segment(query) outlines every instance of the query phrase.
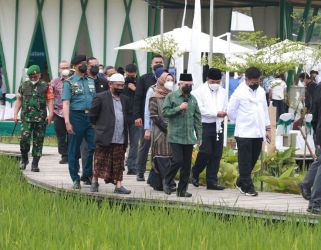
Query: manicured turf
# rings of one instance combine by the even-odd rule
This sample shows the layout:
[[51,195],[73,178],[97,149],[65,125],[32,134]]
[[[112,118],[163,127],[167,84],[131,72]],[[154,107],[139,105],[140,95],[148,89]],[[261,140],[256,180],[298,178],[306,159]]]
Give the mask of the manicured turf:
[[131,207],[119,205],[110,206],[107,201],[101,203],[77,196],[72,196],[65,194],[50,193],[31,186],[25,181],[20,172],[16,161],[7,157],[0,156],[0,249],[131,249],[203,249],[261,249],[320,249],[321,229],[320,225],[313,226],[302,223],[298,224],[290,221],[284,223],[238,217],[222,218],[218,216],[198,211],[190,211],[179,209],[153,208],[141,205]]

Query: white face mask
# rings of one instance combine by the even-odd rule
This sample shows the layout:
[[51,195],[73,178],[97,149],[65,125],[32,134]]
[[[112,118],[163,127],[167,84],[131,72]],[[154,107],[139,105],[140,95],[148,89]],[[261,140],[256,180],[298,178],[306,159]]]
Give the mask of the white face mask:
[[220,85],[221,84],[208,84],[208,85],[210,89],[211,90],[215,92],[219,89]]
[[99,69],[99,73],[102,74],[104,73],[104,70],[103,69]]
[[169,90],[172,91],[174,90],[174,82],[172,81],[167,81],[166,83],[165,81],[164,87]]
[[70,70],[68,69],[64,69],[64,71],[63,69],[61,73],[63,77],[69,76],[70,72]]

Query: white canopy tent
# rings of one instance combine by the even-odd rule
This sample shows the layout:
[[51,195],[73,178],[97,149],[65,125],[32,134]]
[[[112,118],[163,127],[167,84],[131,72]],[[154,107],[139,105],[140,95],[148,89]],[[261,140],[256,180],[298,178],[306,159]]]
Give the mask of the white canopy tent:
[[[173,56],[175,61],[183,61],[178,59],[182,57],[184,52],[192,52],[192,29],[186,26],[175,29],[171,31],[167,32],[163,34],[164,39],[167,38],[171,38],[177,43],[179,51]],[[251,49],[217,37],[212,37],[213,41],[213,53],[220,53],[226,55],[232,54],[249,53],[253,51],[253,49]],[[139,50],[148,51],[147,46],[150,42],[156,39],[161,39],[161,35],[156,35],[158,36],[149,37],[143,40],[141,40],[115,48],[115,50]],[[210,52],[210,35],[202,32],[199,39],[200,43],[199,46],[202,52]],[[184,67],[177,67],[178,73],[179,75]],[[199,61],[201,64],[201,53],[199,56]],[[200,85],[202,83],[197,83],[196,86]]]
[[[164,33],[164,37],[172,37],[178,45],[180,52],[191,52],[192,29],[186,26],[175,29],[169,32]],[[254,50],[245,47],[231,42],[231,44],[224,40],[213,36],[213,53],[219,53],[226,54],[230,53],[234,54],[239,53],[248,53]],[[120,47],[116,47],[115,50],[145,50],[149,40],[152,39],[160,39],[160,35],[156,35],[158,36],[149,37],[143,40],[140,40]],[[208,34],[201,32],[201,40],[199,45],[202,49],[203,52],[210,52],[210,37]]]

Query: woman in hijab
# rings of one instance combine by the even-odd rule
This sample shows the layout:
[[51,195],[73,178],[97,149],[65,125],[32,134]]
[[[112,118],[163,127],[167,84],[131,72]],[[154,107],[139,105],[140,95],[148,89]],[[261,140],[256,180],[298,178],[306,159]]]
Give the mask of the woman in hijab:
[[[150,181],[150,185],[156,190],[160,190],[161,191],[163,187],[162,182],[166,172],[170,166],[170,162],[171,152],[169,144],[167,142],[167,119],[164,118],[162,114],[162,108],[165,97],[174,89],[175,85],[173,76],[166,72],[164,72],[159,78],[154,89],[154,93],[150,99],[149,105],[150,117],[153,123],[152,130],[151,154],[152,158],[152,166],[155,173],[156,173]],[[173,189],[176,187],[174,185]]]

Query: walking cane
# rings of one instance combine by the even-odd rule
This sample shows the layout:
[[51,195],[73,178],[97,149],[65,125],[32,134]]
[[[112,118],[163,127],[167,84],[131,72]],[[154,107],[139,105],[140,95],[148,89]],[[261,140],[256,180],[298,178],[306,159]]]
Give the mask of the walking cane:
[[305,144],[307,147],[314,161],[315,159],[316,161],[316,157],[309,144],[307,140],[307,136],[305,135],[303,129],[302,131],[302,127],[299,127],[299,129],[304,140],[305,140]]
[[14,134],[17,126],[18,122],[15,122],[15,124],[12,131],[11,136],[12,138]]

